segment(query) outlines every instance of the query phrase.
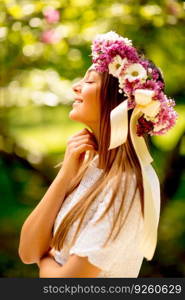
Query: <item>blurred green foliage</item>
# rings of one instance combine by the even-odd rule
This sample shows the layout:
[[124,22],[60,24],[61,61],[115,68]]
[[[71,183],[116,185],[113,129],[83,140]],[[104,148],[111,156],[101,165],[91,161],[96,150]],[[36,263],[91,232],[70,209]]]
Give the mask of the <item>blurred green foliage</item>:
[[[159,175],[161,183],[162,206],[159,230],[159,240],[156,252],[153,260],[149,262],[144,261],[140,274],[144,277],[185,277],[185,226],[185,135],[184,70],[185,58],[184,54],[185,38],[185,2],[173,0],[156,1],[132,0],[118,1],[106,0],[64,0],[32,1],[0,0],[0,161],[0,224],[1,228],[0,271],[0,277],[38,277],[37,265],[24,265],[18,256],[18,245],[21,226],[26,218],[41,199],[57,173],[54,167],[63,157],[66,145],[67,138],[85,126],[68,119],[68,115],[73,101],[73,94],[70,86],[82,76],[91,63],[90,52],[90,46],[95,34],[112,30],[133,40],[133,44],[141,50],[162,69],[166,84],[166,92],[177,102],[176,109],[179,115],[177,125],[165,136],[155,136],[150,139],[151,152],[154,159],[153,165]],[[49,22],[45,15],[46,10],[52,8],[59,12],[59,19]]]

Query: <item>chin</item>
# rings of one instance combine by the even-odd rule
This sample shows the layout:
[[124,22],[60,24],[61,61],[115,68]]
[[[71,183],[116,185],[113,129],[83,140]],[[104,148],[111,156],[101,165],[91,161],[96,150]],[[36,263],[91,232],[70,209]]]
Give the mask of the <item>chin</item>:
[[83,124],[83,120],[80,118],[78,113],[74,111],[74,109],[69,112],[69,117],[70,119],[75,121],[82,122]]

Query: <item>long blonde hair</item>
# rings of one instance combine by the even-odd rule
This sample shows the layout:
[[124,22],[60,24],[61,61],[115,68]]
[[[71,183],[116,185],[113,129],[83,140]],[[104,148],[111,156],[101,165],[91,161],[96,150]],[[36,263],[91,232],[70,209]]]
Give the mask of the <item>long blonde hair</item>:
[[[125,222],[122,217],[124,212],[124,203],[130,189],[134,190],[133,196],[126,217],[127,217],[132,206],[137,190],[139,190],[142,214],[144,218],[144,195],[141,169],[139,161],[132,144],[129,130],[128,133],[127,142],[114,149],[108,151],[110,136],[110,114],[111,110],[124,100],[123,95],[118,92],[118,80],[107,72],[103,73],[100,73],[101,77],[100,102],[100,115],[99,138],[98,144],[99,164],[102,167],[103,171],[98,179],[85,193],[66,215],[63,219],[51,241],[51,246],[58,250],[62,248],[68,232],[75,221],[79,218],[79,223],[70,245],[72,246],[75,242],[85,217],[89,208],[93,204],[97,197],[113,176],[114,180],[112,186],[112,196],[106,208],[103,213],[97,221],[97,223],[101,221],[114,204],[115,198],[119,190],[122,178],[125,176],[124,187],[121,192],[121,202],[118,213],[114,218],[112,229],[108,237],[103,246],[107,244],[114,232],[118,221],[119,221],[119,226],[113,240],[116,238]],[[83,163],[78,172],[71,182],[67,190],[64,201],[67,197],[79,184],[90,163],[95,156],[96,152],[94,151],[87,151],[87,158]],[[136,184],[133,188],[132,174],[136,174]],[[128,110],[128,121],[130,124],[130,119],[132,110]]]

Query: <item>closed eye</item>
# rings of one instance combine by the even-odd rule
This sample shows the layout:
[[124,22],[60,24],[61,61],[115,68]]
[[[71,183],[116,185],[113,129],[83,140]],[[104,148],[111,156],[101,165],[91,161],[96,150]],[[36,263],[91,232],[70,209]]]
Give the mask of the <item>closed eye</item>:
[[94,83],[94,81],[85,81],[85,83]]

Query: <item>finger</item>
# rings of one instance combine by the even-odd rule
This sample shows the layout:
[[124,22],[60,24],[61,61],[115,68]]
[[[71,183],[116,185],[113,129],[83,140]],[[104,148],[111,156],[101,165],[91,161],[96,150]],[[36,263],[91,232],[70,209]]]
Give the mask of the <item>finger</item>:
[[83,146],[87,147],[87,146],[91,148],[89,149],[92,149],[96,151],[98,150],[97,146],[93,144],[89,144],[84,142],[85,143],[79,144],[74,144],[72,147],[71,153],[72,151],[73,153],[77,150],[75,149],[79,149],[79,147],[83,147]]
[[80,136],[88,133],[92,133],[86,128],[83,129],[77,133],[73,135],[73,137]]
[[93,141],[92,137],[88,134],[83,135],[74,137],[70,140],[71,142],[75,141],[79,141],[82,140],[82,142],[85,138],[88,142],[89,139],[89,141]]
[[68,141],[68,144],[71,145],[71,144],[80,142],[81,143],[85,141],[85,142],[95,145],[98,149],[98,144],[96,140],[89,135],[83,135],[85,136],[82,136],[78,137],[80,136],[71,139],[71,140]]
[[77,146],[75,149],[75,153],[78,154],[79,154],[85,151],[90,150],[95,150],[94,147],[94,146],[86,144],[82,144],[84,145]]
[[78,137],[82,137],[84,135],[88,133],[84,131],[83,132],[81,131],[71,136],[67,139],[67,142],[69,142],[74,139]]
[[73,140],[70,144],[73,148],[73,146],[76,147],[80,145],[85,144],[92,145],[96,148],[98,147],[96,143],[91,139],[88,137],[81,137],[81,138],[77,140]]

